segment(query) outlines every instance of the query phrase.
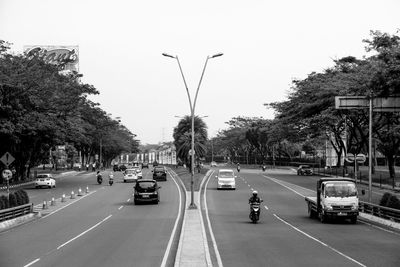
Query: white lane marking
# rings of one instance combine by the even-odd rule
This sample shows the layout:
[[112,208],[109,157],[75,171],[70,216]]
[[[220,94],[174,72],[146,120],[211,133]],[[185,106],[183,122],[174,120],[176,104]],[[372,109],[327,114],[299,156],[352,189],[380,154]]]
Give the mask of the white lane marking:
[[378,229],[389,233],[392,234],[400,236],[400,234],[396,232],[386,229],[383,228],[376,225],[371,224],[364,221],[359,220],[359,222],[367,225],[371,227],[377,228]]
[[179,193],[179,202],[178,215],[175,221],[174,227],[169,240],[168,243],[166,251],[165,251],[161,265],[161,267],[165,267],[167,262],[168,257],[170,253],[173,240],[177,229],[178,223],[180,219],[181,215],[182,203],[182,199],[181,190],[178,184],[172,174],[169,175],[173,178],[172,179],[176,185]]
[[361,266],[362,266],[366,267],[367,266],[346,255],[338,250],[327,244],[317,239],[303,231],[292,225],[275,214],[273,214],[277,219],[289,226],[300,233],[313,240],[330,249],[342,256],[355,263]]
[[31,266],[32,265],[40,260],[40,258],[38,258],[33,261],[24,266],[25,267]]
[[[208,183],[210,180],[210,178],[209,178],[206,183],[204,190],[204,201],[205,209],[208,225],[209,230],[213,245],[214,249],[214,252],[216,256],[218,265],[219,267],[223,267],[222,261],[221,258],[217,245],[213,232],[210,221],[207,204],[207,193],[206,195]],[[210,176],[211,178],[211,175]]]
[[46,216],[41,217],[40,220],[45,218],[65,208],[69,206],[70,205],[71,205],[84,198],[92,194],[93,193],[97,192],[95,191],[91,191],[93,192],[89,192],[88,194],[76,199],[76,200],[58,209],[57,209],[50,213],[45,215]]
[[109,218],[113,216],[111,215],[110,215],[98,223],[88,229],[75,237],[66,242],[58,247],[57,246],[57,250],[58,250],[66,245],[80,237],[93,229],[98,226],[102,223],[109,219]]
[[[201,190],[198,195],[198,202],[200,206],[198,210],[199,212],[202,229],[203,239],[203,245],[205,249],[206,253],[206,262],[207,266],[212,266],[211,256],[210,255],[207,237],[205,229],[204,222],[201,209]],[[203,186],[206,179],[203,178],[200,185],[200,191]],[[210,172],[208,177],[211,177],[211,173],[213,172]]]
[[[293,189],[287,186],[280,182],[276,179],[269,177],[265,175],[262,175],[265,177],[278,184],[284,187],[297,194],[304,198],[305,196]],[[300,188],[307,189],[305,188],[299,186]],[[309,190],[308,188],[307,190]],[[312,191],[311,189],[310,191]]]
[[121,206],[117,209],[120,210],[124,207],[122,206]]
[[270,209],[266,206],[263,207],[267,210],[268,210]]
[[130,198],[126,201],[129,202],[131,199]]

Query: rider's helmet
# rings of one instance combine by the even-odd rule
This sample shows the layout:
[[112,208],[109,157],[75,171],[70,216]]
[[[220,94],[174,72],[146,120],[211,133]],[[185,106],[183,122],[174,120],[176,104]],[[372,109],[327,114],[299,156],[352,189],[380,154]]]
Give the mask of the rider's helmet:
[[257,196],[258,193],[255,189],[252,193],[254,197],[258,197]]

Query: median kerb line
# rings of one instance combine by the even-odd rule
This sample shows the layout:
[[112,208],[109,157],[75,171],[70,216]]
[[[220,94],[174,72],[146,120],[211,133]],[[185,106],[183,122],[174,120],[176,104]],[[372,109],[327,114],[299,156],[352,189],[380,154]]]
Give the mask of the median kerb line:
[[101,221],[88,229],[75,237],[66,242],[58,247],[57,246],[57,250],[58,250],[71,242],[82,236],[93,229],[98,226],[102,223],[109,219],[113,215],[109,215],[109,216],[105,218]]
[[24,267],[28,267],[32,265],[40,260],[40,258],[38,258],[33,261],[24,266]]
[[342,256],[357,264],[361,266],[365,267],[367,266],[357,261],[341,252],[329,245],[325,243],[310,235],[296,227],[292,225],[288,222],[279,217],[278,215],[274,214],[273,214],[276,218],[285,224],[289,226],[300,233],[313,240],[330,249]]

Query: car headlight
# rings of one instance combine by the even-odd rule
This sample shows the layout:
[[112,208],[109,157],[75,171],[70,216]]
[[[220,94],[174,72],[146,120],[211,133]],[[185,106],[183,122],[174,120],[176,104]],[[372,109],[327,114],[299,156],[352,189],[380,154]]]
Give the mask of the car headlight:
[[331,204],[326,204],[325,207],[326,210],[333,210],[333,208]]
[[358,205],[356,203],[352,203],[352,209],[354,210],[358,210]]

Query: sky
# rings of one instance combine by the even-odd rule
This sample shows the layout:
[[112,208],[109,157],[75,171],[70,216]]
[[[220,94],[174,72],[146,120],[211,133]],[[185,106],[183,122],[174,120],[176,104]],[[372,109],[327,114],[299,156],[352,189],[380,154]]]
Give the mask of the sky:
[[89,97],[114,118],[120,118],[122,123],[144,144],[154,144],[173,140],[172,133],[180,119],[175,116],[190,115],[190,107],[183,79],[176,59],[162,56],[162,52],[178,57],[193,101],[207,57],[219,53],[224,53],[221,57],[209,59],[199,89],[195,109],[195,115],[208,117],[203,118],[208,127],[208,137],[213,137],[221,130],[228,128],[226,122],[237,116],[274,118],[273,110],[267,109],[263,104],[286,100],[294,79],[304,79],[312,72],[320,72],[334,65],[332,60],[351,55],[360,58],[366,55],[363,39],[369,39],[371,29],[393,34],[400,28],[400,0],[340,0],[332,1],[310,0],[282,0],[278,1],[256,0],[203,0],[199,1],[181,0],[115,0],[111,1],[91,0],[0,0],[0,39],[12,43],[12,52],[21,53],[24,45],[64,45],[79,46],[79,70],[83,75],[82,82],[94,85],[101,94]]

